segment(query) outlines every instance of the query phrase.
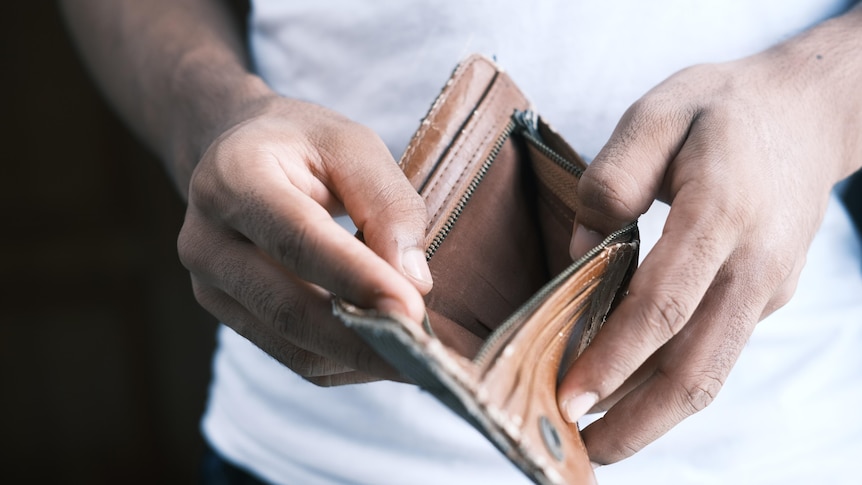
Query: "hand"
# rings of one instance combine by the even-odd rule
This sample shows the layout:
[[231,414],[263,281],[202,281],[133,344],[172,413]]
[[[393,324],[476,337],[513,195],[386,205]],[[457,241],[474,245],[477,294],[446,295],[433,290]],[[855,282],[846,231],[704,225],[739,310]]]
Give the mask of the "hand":
[[[608,233],[643,214],[656,198],[672,205],[662,236],[635,274],[628,293],[593,342],[565,377],[557,391],[561,409],[572,423],[592,409],[609,411],[582,432],[592,461],[606,465],[631,455],[713,401],[757,323],[788,301],[794,291],[810,243],[822,219],[832,185],[860,166],[859,63],[850,53],[860,45],[858,34],[846,32],[829,43],[821,42],[824,29],[755,56],[726,64],[696,66],[678,73],[646,94],[626,112],[612,136],[579,182],[581,202],[571,249],[578,256]],[[836,37],[834,20],[829,27]]]
[[[425,310],[421,296],[431,289],[431,277],[423,255],[427,216],[424,203],[402,173],[381,140],[372,131],[319,106],[272,96],[254,115],[240,121],[213,142],[200,161],[191,176],[186,217],[178,242],[180,259],[190,271],[197,300],[224,323],[309,381],[326,386],[366,381],[381,377],[396,379],[399,375],[331,314],[332,292],[361,306],[397,313],[421,322]],[[346,210],[365,237],[365,245],[333,221],[331,217]]]

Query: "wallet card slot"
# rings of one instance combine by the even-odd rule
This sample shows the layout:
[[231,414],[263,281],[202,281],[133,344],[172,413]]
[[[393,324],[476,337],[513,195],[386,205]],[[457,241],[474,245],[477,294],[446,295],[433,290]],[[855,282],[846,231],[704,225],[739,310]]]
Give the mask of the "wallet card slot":
[[[486,337],[550,278],[545,257],[545,243],[536,213],[535,183],[526,160],[523,143],[508,136],[510,125],[498,139],[499,146],[486,161],[487,170],[480,171],[472,190],[462,196],[463,203],[451,219],[458,224],[450,224],[443,237],[438,238],[439,245],[428,263],[436,286],[425,298],[435,333],[445,344],[460,351],[461,355],[472,359]],[[460,326],[480,338],[465,352],[464,338],[455,333]]]
[[[493,144],[490,152],[471,179],[446,217],[445,221],[426,247],[426,261],[431,259],[453,228],[481,182],[496,159],[503,145],[516,130],[528,143],[529,157],[532,163],[534,173],[542,188],[549,191],[555,199],[549,201],[549,205],[562,207],[554,211],[568,220],[572,220],[577,192],[577,180],[584,171],[580,166],[559,154],[542,140],[538,126],[538,118],[532,110],[515,110],[510,120]],[[556,202],[562,202],[561,206]]]
[[[506,319],[554,276],[571,264],[568,249],[574,213],[577,179],[582,169],[550,148],[539,136],[537,116],[530,110],[515,110],[499,123],[506,124],[489,143],[490,147],[459,191],[451,195],[453,202],[440,217],[443,221],[427,244],[426,253],[435,282],[435,290],[425,298],[436,333],[443,343],[471,359]],[[479,339],[465,338],[459,327],[467,330]],[[440,264],[436,262],[435,255],[445,247]],[[447,242],[452,234],[457,235],[452,242]],[[463,227],[459,221],[466,216]],[[483,188],[487,177],[488,188]]]
[[[637,244],[632,242],[637,240],[637,224],[633,223],[612,233],[599,244],[569,266],[545,285],[520,307],[488,337],[472,361],[481,368],[488,366],[499,353],[508,341],[546,299],[551,294],[604,250],[616,244]],[[584,339],[591,340],[598,328],[590,328],[590,335],[585,335]]]
[[[533,110],[516,110],[513,115],[513,120],[516,124],[522,136],[554,163],[576,178],[580,178],[584,170],[582,167],[583,163],[573,151],[570,157],[576,161],[571,160],[566,156],[560,153],[546,142],[547,135],[543,135],[542,131],[553,133],[554,132],[546,124],[542,123],[538,115]],[[556,137],[560,136],[554,133]]]
[[510,121],[496,140],[492,147],[491,151],[470,181],[453,208],[449,213],[443,225],[428,245],[426,252],[426,260],[430,260],[451,231],[455,224],[462,214],[467,204],[486,175],[491,166],[496,159],[505,142],[509,139],[516,125],[514,121]]

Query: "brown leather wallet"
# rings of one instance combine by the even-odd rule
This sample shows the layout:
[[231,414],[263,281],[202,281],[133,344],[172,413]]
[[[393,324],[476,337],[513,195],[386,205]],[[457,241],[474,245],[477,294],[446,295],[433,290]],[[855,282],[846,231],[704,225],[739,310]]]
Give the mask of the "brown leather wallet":
[[430,218],[425,252],[434,281],[434,288],[426,297],[427,318],[422,323],[357,307],[336,297],[333,312],[363,337],[382,357],[473,425],[529,477],[538,484],[582,484],[596,481],[577,426],[566,422],[557,407],[556,390],[559,379],[592,339],[625,289],[636,266],[639,241],[636,223],[615,232],[577,261],[571,262],[568,251],[577,204],[578,178],[587,165],[532,109],[529,102],[505,72],[489,59],[475,55],[460,64],[422,122],[400,162],[404,172],[424,198]]

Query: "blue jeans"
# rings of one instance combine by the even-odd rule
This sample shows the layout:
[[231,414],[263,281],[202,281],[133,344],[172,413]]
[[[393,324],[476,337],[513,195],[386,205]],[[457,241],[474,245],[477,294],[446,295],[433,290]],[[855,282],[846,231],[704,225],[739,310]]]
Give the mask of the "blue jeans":
[[207,445],[201,465],[201,485],[271,485],[250,472],[226,460],[216,451]]

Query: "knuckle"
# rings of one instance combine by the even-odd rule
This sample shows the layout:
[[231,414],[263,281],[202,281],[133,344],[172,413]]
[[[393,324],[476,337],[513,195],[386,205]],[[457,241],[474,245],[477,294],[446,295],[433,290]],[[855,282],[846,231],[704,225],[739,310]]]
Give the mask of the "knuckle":
[[191,271],[195,268],[200,267],[202,262],[201,244],[197,234],[191,227],[191,223],[186,220],[180,230],[177,240],[177,251],[180,262],[185,268]]
[[192,291],[195,299],[203,308],[207,309],[211,306],[215,296],[211,290],[206,286],[198,282],[196,278],[192,278]]
[[688,128],[698,111],[691,102],[683,101],[689,93],[687,87],[683,84],[675,82],[663,86],[662,89],[652,91],[635,102],[623,116],[627,123],[623,134],[625,140],[629,141],[633,140],[642,133],[653,134],[676,133]]
[[714,371],[706,370],[679,381],[678,386],[679,390],[678,392],[680,409],[684,415],[691,415],[703,410],[714,401],[723,385],[725,380]]
[[382,184],[373,201],[377,213],[383,212],[399,218],[408,217],[414,217],[420,214],[424,216],[425,209],[425,205],[418,193],[409,186],[401,183],[393,184]]
[[636,218],[640,212],[628,201],[635,188],[629,183],[630,179],[620,167],[613,163],[596,164],[594,170],[587,170],[578,185],[578,193],[584,206],[608,215],[617,220],[628,220]]
[[629,201],[631,195],[637,193],[638,188],[631,183],[633,179],[621,168],[610,160],[617,160],[616,156],[605,163],[595,163],[583,174],[578,187],[579,198],[584,207],[606,214],[617,220],[625,221],[634,219],[640,215],[640,210]]
[[382,140],[375,130],[364,124],[351,122],[350,126],[351,128],[351,136],[361,140],[365,140],[367,142],[372,142],[379,145],[384,145]]
[[[740,193],[727,193],[717,194],[713,188],[718,184],[708,179],[700,186],[695,189],[700,191],[704,200],[721,201],[721,203],[713,205],[703,217],[704,222],[709,221],[712,226],[722,233],[734,234],[738,236],[758,224],[758,219],[762,217],[760,213],[761,205],[755,202],[750,194]],[[731,190],[738,190],[737,187]]]
[[385,241],[377,241],[377,239],[395,240],[409,240],[414,244],[421,244],[424,239],[427,220],[427,211],[424,201],[411,187],[400,184],[385,184],[375,198],[373,203],[374,213],[367,220],[361,221],[363,231],[371,244]]
[[307,330],[313,326],[313,322],[310,321],[309,309],[306,301],[293,295],[280,298],[267,298],[265,302],[262,302],[267,321],[271,323],[278,333],[285,336],[291,341],[300,344],[309,340],[311,336]]
[[274,357],[284,365],[300,376],[306,379],[321,379],[344,370],[343,367],[332,360],[295,345],[287,340],[283,339],[279,339],[278,343],[271,343],[268,353]]
[[368,345],[361,345],[356,347],[355,352],[352,357],[352,361],[350,367],[357,370],[365,372],[372,371],[380,358],[376,352]]
[[757,293],[763,298],[773,298],[777,296],[786,294],[789,299],[795,289],[795,278],[792,277],[794,271],[792,262],[772,257],[759,263],[754,262],[752,266],[756,268],[759,266],[757,273],[760,280],[760,291]]
[[713,376],[705,376],[700,378],[697,382],[687,388],[687,402],[693,412],[698,412],[704,409],[714,401],[723,384],[721,380]]
[[767,303],[761,314],[761,318],[764,318],[790,302],[797,289],[799,273],[791,273],[778,287]]
[[225,275],[230,270],[237,270],[236,265],[231,263],[235,248],[234,243],[247,241],[240,233],[221,226],[216,222],[203,219],[198,212],[188,209],[185,219],[177,237],[176,246],[180,263],[193,274],[200,273],[208,273],[214,270],[216,274]]
[[662,92],[658,92],[654,91],[647,94],[635,101],[624,114],[624,118],[626,122],[626,130],[622,133],[628,137],[634,137],[639,131],[646,127],[654,127],[658,124],[659,126],[666,123],[669,113],[673,113],[673,106],[667,96]]
[[784,285],[779,289],[771,300],[769,306],[775,310],[784,306],[789,303],[796,290],[796,281],[792,281],[785,285]]
[[322,373],[320,357],[296,347],[291,347],[291,349],[286,355],[282,355],[282,362],[289,368],[301,376],[306,377],[320,377]]
[[648,298],[643,306],[642,314],[641,318],[645,328],[658,343],[663,343],[669,340],[681,330],[688,320],[690,312],[688,306],[678,297],[672,294],[668,294],[658,298]]
[[384,153],[389,154],[388,150],[380,137],[372,128],[345,118],[331,118],[330,122],[321,127],[320,131],[313,136],[314,144],[323,155],[322,160],[325,164],[342,163],[344,158],[356,158],[375,159],[374,154]]
[[787,281],[791,280],[795,283],[805,263],[806,257],[804,251],[802,258],[795,258],[789,253],[776,253],[774,250],[766,253],[772,255],[767,264],[770,268],[770,272],[776,285],[783,284]]
[[305,380],[319,387],[325,388],[332,387],[336,385],[333,381],[332,376],[327,375],[325,376],[302,376]]
[[737,253],[734,263],[734,272],[741,277],[748,275],[754,275],[757,280],[748,284],[754,286],[751,297],[758,298],[762,301],[770,300],[770,304],[777,308],[787,303],[795,292],[798,279],[806,261],[804,251],[801,256],[795,256],[800,252],[794,249],[788,250],[777,249],[774,243],[760,242],[753,245],[748,245]]

